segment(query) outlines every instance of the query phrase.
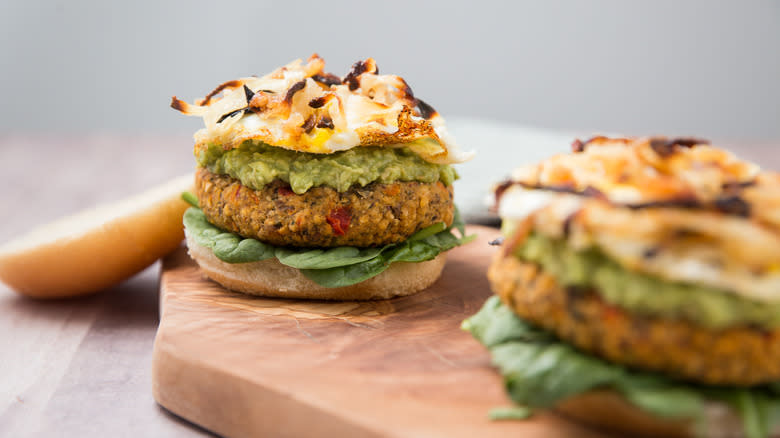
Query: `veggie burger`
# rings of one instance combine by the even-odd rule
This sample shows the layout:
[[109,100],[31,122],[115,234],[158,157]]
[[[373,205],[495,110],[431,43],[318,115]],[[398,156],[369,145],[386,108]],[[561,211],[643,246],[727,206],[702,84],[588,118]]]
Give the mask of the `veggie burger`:
[[539,164],[520,168],[495,191],[505,240],[488,273],[495,294],[479,313],[464,322],[464,327],[491,350],[494,364],[501,370],[511,399],[528,407],[554,407],[576,418],[607,427],[658,436],[736,436],[764,437],[777,432],[780,418],[780,177],[695,139],[644,138],[631,139],[597,137],[585,142],[575,141],[573,153],[556,156]]
[[192,105],[173,97],[171,106],[185,114],[203,117],[205,127],[196,132],[194,151],[198,166],[195,177],[195,196],[187,196],[193,205],[183,216],[189,252],[208,277],[233,290],[257,295],[325,299],[372,299],[411,294],[427,287],[439,277],[445,261],[444,252],[464,242],[463,228],[454,205],[452,183],[458,177],[451,164],[467,161],[472,154],[459,151],[447,131],[444,119],[428,104],[414,96],[408,84],[398,75],[380,75],[373,59],[356,62],[344,78],[324,72],[324,60],[315,54],[305,62],[297,60],[262,77],[250,77],[226,82]]

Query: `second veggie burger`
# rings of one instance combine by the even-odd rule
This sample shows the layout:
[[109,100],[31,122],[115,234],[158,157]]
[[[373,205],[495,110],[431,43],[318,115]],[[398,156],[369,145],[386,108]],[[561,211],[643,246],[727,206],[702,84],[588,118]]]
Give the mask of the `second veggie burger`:
[[697,140],[660,138],[628,139],[599,137],[574,144],[574,153],[555,156],[539,164],[520,168],[497,192],[505,240],[488,273],[495,295],[479,313],[463,324],[492,351],[494,363],[501,369],[509,393],[516,402],[537,407],[556,407],[584,421],[651,436],[767,436],[780,419],[780,177]]
[[[257,295],[330,299],[369,299],[411,294],[427,287],[437,279],[444,265],[444,252],[464,242],[463,229],[453,203],[452,183],[458,176],[450,165],[470,159],[471,154],[460,152],[447,132],[443,119],[430,105],[415,97],[407,83],[397,75],[380,75],[373,59],[357,62],[343,79],[324,71],[324,61],[315,54],[305,63],[297,60],[265,76],[228,81],[192,105],[173,97],[172,107],[188,115],[202,116],[206,126],[195,134],[197,204],[184,215],[189,252],[209,277],[229,288]],[[460,238],[452,233],[453,228],[460,228]]]

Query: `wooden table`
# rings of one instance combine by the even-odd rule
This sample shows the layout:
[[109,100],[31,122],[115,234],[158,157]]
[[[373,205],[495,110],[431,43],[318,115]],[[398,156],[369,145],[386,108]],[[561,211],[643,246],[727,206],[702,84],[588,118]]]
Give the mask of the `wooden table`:
[[[158,268],[156,264],[129,281],[91,297],[73,300],[40,302],[18,296],[0,284],[0,427],[3,436],[200,436],[210,434],[175,417],[153,402],[150,385],[150,363],[153,341],[158,322]],[[88,135],[56,137],[0,135],[0,243],[34,226],[89,206],[135,192],[191,170],[193,166],[190,136],[148,136]],[[736,152],[759,162],[766,168],[780,169],[780,141],[742,145],[730,144]],[[469,186],[480,189],[509,170],[492,166],[488,169],[471,169],[466,173],[483,177],[479,182],[470,177]],[[504,156],[497,146],[473,145],[482,154]],[[486,159],[482,163],[497,163]]]

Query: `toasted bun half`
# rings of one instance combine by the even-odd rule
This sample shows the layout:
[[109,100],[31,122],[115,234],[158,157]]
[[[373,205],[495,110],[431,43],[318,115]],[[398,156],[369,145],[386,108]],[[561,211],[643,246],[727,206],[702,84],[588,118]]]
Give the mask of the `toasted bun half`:
[[[667,419],[653,416],[637,408],[631,404],[615,391],[600,390],[587,392],[568,399],[556,406],[557,411],[578,421],[595,427],[636,436],[659,437],[689,437],[694,436],[693,423],[690,419]],[[739,426],[739,422],[734,425]]]
[[256,262],[233,264],[227,263],[217,258],[209,248],[198,245],[185,229],[189,254],[199,265],[203,274],[228,289],[258,296],[330,300],[361,300],[384,299],[416,293],[428,287],[438,279],[445,264],[445,253],[440,254],[433,260],[416,263],[399,262],[391,264],[389,268],[377,276],[351,286],[332,288],[320,286],[304,276],[299,270],[282,264],[274,258]]
[[[556,411],[575,420],[598,428],[616,432],[623,436],[660,437],[697,437],[728,438],[745,437],[742,423],[735,412],[727,405],[713,401],[707,404],[704,418],[699,422],[690,418],[666,418],[654,416],[637,408],[617,392],[608,390],[598,390],[584,393],[566,400],[555,407]],[[780,437],[780,430],[776,426],[769,434],[773,437]]]
[[193,189],[193,175],[188,175],[170,181],[138,195],[87,210],[40,227],[0,247],[0,280],[18,293],[37,298],[59,298],[90,294],[111,286],[142,270],[164,255],[175,249],[183,239],[182,215],[189,205],[180,199],[182,191]]

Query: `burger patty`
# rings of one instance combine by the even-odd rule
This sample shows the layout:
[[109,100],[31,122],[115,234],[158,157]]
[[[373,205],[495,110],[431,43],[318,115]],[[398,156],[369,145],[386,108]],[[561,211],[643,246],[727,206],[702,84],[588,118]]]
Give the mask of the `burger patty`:
[[610,361],[645,370],[661,372],[671,376],[705,384],[747,386],[780,380],[780,329],[769,331],[746,326],[716,331],[704,328],[683,320],[635,315],[604,302],[595,291],[562,286],[536,264],[521,261],[515,257],[499,254],[491,265],[488,274],[493,290],[519,316],[554,333],[563,340],[582,350],[602,357]]
[[445,222],[448,226],[452,223],[454,215],[453,190],[442,183],[398,182],[387,184],[373,183],[363,187],[354,186],[343,193],[326,186],[312,188],[300,195],[294,193],[286,183],[276,180],[259,190],[248,188],[232,177],[213,173],[204,168],[196,170],[195,186],[200,206],[210,223],[237,234],[279,246],[308,247],[327,247],[344,246],[371,247],[402,242],[417,231],[436,223]]

